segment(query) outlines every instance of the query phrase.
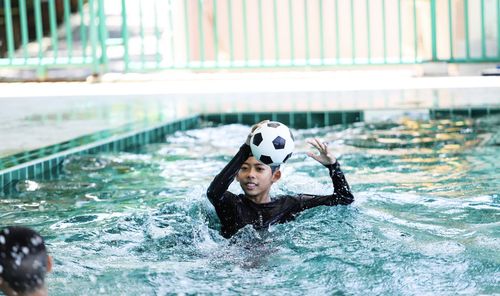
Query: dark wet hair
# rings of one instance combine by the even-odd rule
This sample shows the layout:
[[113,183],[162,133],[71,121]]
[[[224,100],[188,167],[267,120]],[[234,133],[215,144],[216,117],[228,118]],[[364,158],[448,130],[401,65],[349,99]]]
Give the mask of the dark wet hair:
[[[280,165],[273,165],[275,166],[270,166],[270,167],[272,171],[272,173],[273,173],[278,170],[280,169]],[[253,157],[253,155],[250,151],[249,156],[249,157]]]
[[43,286],[48,264],[47,253],[43,238],[39,234],[33,230],[25,227],[7,227],[0,231],[0,277],[9,284],[12,289],[19,293],[31,292]]
[[270,166],[272,171],[272,173],[273,173],[280,169],[280,165],[275,165],[277,166]]

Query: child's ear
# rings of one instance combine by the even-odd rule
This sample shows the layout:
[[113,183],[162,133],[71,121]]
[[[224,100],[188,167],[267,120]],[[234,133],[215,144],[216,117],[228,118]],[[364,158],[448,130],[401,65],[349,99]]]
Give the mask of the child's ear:
[[281,171],[278,169],[273,173],[272,178],[272,182],[277,182],[281,177]]

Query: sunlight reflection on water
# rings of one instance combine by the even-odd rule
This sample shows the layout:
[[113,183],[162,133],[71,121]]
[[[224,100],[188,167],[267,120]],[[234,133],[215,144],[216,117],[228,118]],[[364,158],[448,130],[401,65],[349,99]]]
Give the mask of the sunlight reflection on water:
[[[147,145],[137,152],[105,153],[97,155],[72,157],[64,162],[64,173],[56,180],[25,180],[18,183],[16,193],[0,201],[1,224],[25,224],[38,228],[46,237],[49,248],[56,261],[54,272],[48,279],[51,295],[111,294],[116,295],[181,293],[185,294],[355,294],[440,295],[497,293],[500,274],[499,195],[500,183],[495,162],[500,155],[499,146],[489,142],[499,125],[488,126],[476,121],[418,121],[402,120],[398,122],[353,125],[346,129],[339,126],[294,131],[297,151],[283,169],[283,178],[271,192],[275,195],[294,192],[315,193],[330,192],[331,186],[326,170],[306,156],[306,137],[317,136],[323,138],[336,153],[356,198],[354,204],[344,207],[320,207],[306,211],[290,223],[274,226],[262,233],[247,226],[229,241],[218,235],[219,223],[213,208],[206,199],[205,190],[212,179],[231,158],[246,136],[249,127],[240,125],[209,127],[178,133],[168,138],[166,143]],[[236,183],[229,188],[239,193]]]

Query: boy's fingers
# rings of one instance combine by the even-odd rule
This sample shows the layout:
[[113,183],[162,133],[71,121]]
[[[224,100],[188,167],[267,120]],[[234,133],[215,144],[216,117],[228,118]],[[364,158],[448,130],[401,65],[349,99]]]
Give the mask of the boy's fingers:
[[310,139],[306,141],[313,146],[321,153],[327,154],[327,146],[325,142],[320,142],[320,140],[316,138],[312,138],[314,139]]
[[307,142],[317,149],[321,154],[328,154],[328,143],[326,142],[321,142],[318,138],[314,138],[312,139],[308,139]]
[[328,151],[328,143],[327,142],[323,142],[323,144],[325,152],[326,154]]
[[323,150],[324,148],[325,152],[327,151],[328,147],[327,146],[327,142],[322,142]]
[[318,160],[318,156],[315,154],[311,152],[307,152],[307,155],[312,158],[316,160]]
[[316,142],[310,141],[309,142],[310,144],[320,152],[322,151],[321,145],[320,147]]
[[315,140],[318,146],[322,149],[324,149],[324,148],[322,144],[317,137],[316,139],[315,137]]
[[315,139],[315,140],[317,144],[320,148],[320,151],[325,152],[326,152],[327,148],[325,144],[325,142],[320,142],[320,140],[316,138]]
[[307,140],[307,142],[317,148],[321,147],[321,145],[319,145],[319,143],[318,139],[314,138]]

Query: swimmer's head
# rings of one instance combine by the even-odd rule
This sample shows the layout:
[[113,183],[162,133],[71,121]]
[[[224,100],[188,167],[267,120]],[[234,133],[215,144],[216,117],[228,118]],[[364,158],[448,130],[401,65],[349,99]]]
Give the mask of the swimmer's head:
[[46,273],[50,271],[53,263],[47,253],[43,238],[37,232],[25,227],[8,227],[0,231],[0,289],[9,295],[13,292],[17,294],[28,294],[45,287],[45,279]]
[[279,166],[272,167],[259,161],[251,155],[241,166],[236,176],[236,180],[238,181],[246,196],[255,202],[259,203],[270,202],[269,192],[272,185],[280,179],[281,173],[279,170]]

